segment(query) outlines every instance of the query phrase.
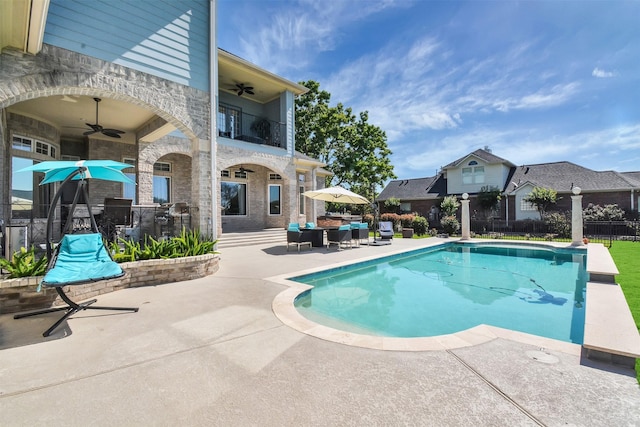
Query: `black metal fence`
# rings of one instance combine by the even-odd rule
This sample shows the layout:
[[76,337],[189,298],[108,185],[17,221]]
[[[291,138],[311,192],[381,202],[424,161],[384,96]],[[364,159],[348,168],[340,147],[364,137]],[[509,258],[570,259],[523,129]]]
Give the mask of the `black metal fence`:
[[[190,231],[192,227],[192,207],[177,204],[168,206],[139,206],[127,207],[126,218],[116,218],[105,214],[98,208],[92,211],[99,229],[107,240],[112,241],[122,238],[139,242],[144,242],[146,235],[158,239],[173,237],[179,235],[184,227]],[[35,211],[24,212],[19,219],[6,220],[0,219],[0,256],[13,253],[22,247],[29,248],[33,245],[36,249],[44,250],[46,239],[46,231],[47,219],[35,215]],[[74,215],[72,226],[72,232],[78,232],[91,229],[91,223],[87,210],[86,214]],[[59,237],[66,219],[61,211],[61,219],[54,222],[54,238]]]
[[[472,220],[470,226],[473,237],[498,239],[503,238],[521,240],[571,241],[570,217],[567,223],[560,224],[532,220],[514,221],[494,220],[490,221]],[[614,240],[640,241],[640,220],[632,221],[584,221],[583,226],[583,236],[591,242],[602,243],[609,248]]]

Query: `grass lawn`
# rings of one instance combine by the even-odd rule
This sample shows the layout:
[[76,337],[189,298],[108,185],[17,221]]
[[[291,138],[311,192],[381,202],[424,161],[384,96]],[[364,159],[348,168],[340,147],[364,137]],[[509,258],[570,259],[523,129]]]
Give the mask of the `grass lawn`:
[[[617,277],[617,281],[620,285],[622,289],[635,321],[637,327],[640,331],[640,242],[620,241],[613,241],[610,252],[620,273]],[[640,383],[640,359],[636,359],[636,373]]]

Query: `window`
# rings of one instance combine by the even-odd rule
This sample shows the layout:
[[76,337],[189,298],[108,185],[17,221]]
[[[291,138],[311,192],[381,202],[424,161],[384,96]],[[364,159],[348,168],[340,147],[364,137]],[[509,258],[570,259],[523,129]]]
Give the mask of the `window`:
[[49,151],[49,145],[39,141],[36,141],[36,147],[35,149],[37,153],[42,154],[48,155]]
[[39,184],[45,176],[41,173],[17,172],[23,168],[31,166],[38,162],[31,159],[13,156],[12,161],[12,175],[11,202],[12,218],[46,218],[52,197],[52,185],[48,185],[40,186]]
[[[153,166],[154,174],[153,177],[153,202],[156,203],[163,204],[170,203],[171,199],[171,178],[169,175],[172,169],[171,163],[165,162],[155,162]],[[154,173],[158,171],[159,174]]]
[[241,134],[241,111],[239,108],[230,106],[225,104],[219,104],[217,122],[219,135],[222,136],[233,139]]
[[304,185],[301,185],[299,188],[299,198],[300,196],[299,203],[299,213],[302,215],[306,214],[305,213],[305,208],[304,193],[305,189]]
[[282,178],[280,174],[274,173],[270,173],[269,176],[269,180],[282,180]]
[[235,171],[234,176],[235,178],[246,179],[247,177],[247,172],[245,171]]
[[170,163],[162,162],[156,162],[153,167],[154,171],[167,172],[171,172],[171,165]]
[[171,199],[170,189],[171,187],[171,178],[166,176],[159,176],[153,175],[153,202],[161,204],[169,203]]
[[528,202],[523,198],[520,203],[520,210],[523,211],[537,211],[537,210],[536,206],[529,202]]
[[411,203],[409,202],[401,202],[400,205],[400,211],[404,213],[408,213],[411,212]]
[[246,201],[247,188],[246,184],[242,183],[222,181],[221,184],[221,200],[222,216],[238,216],[247,214],[247,199]]
[[230,171],[228,170],[222,170],[221,173],[221,177],[230,177]]
[[13,136],[12,148],[14,149],[22,151],[26,151],[31,152],[31,146],[32,142],[31,139],[29,139],[17,136]]
[[[484,166],[475,166],[473,167],[466,167],[462,168],[462,176],[463,184],[480,184],[485,182],[484,177]],[[469,163],[474,163],[473,161]]]
[[29,152],[33,152],[54,158],[56,157],[56,147],[48,143],[41,141],[34,141],[33,139],[19,136],[13,136],[12,143],[12,148],[16,150]]
[[484,167],[482,166],[477,166],[475,167],[474,168],[474,182],[478,184],[484,183],[485,182],[484,177]]
[[281,185],[269,185],[269,215],[281,215]]
[[300,183],[299,188],[299,211],[300,215],[304,215],[305,213],[305,199],[304,195],[305,189],[304,182],[305,184],[305,174],[301,173],[299,174],[298,175],[298,182]]

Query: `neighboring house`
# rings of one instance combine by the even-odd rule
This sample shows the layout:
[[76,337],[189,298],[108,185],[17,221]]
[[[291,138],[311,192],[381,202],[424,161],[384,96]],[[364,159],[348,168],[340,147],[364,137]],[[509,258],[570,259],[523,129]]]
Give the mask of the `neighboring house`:
[[[294,99],[308,89],[273,74],[216,47],[215,2],[200,0],[137,2],[118,0],[88,2],[69,0],[0,0],[0,134],[3,138],[0,147],[0,221],[7,225],[44,221],[54,188],[37,186],[41,176],[15,172],[21,168],[44,160],[111,159],[132,164],[125,172],[137,181],[137,186],[97,181],[88,183],[91,202],[99,205],[108,197],[125,197],[140,206],[175,205],[188,206],[192,225],[217,237],[222,232],[285,226],[290,222],[313,221],[323,210],[322,204],[305,204],[304,191],[324,187],[325,165],[295,151]],[[123,130],[117,139],[109,129]]]
[[553,210],[568,211],[571,207],[571,196],[573,187],[580,187],[585,208],[589,203],[602,205],[616,204],[632,217],[637,216],[640,199],[640,172],[594,171],[569,162],[561,162],[516,166],[512,163],[495,155],[487,147],[475,151],[443,167],[440,173],[434,177],[392,181],[386,186],[378,197],[378,201],[383,202],[391,198],[400,199],[400,210],[406,212],[417,212],[431,220],[435,219],[434,212],[438,210],[443,197],[454,194],[459,198],[464,193],[470,194],[470,211],[477,217],[483,216],[477,202],[477,195],[483,187],[500,189],[502,198],[496,211],[491,214],[494,218],[506,220],[539,219],[539,214],[535,207],[524,200],[536,186],[557,190],[559,200]]

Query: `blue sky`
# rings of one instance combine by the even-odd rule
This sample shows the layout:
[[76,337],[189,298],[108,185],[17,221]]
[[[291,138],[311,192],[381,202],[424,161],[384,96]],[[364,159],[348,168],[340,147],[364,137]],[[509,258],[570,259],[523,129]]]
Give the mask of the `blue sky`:
[[332,106],[340,102],[357,112],[368,110],[370,123],[386,131],[396,175],[402,179],[432,176],[445,165],[479,148],[490,147],[493,153],[518,165],[568,160],[595,170],[640,171],[640,1],[519,1],[301,0],[218,0],[218,46],[291,81],[315,80],[330,93]]

